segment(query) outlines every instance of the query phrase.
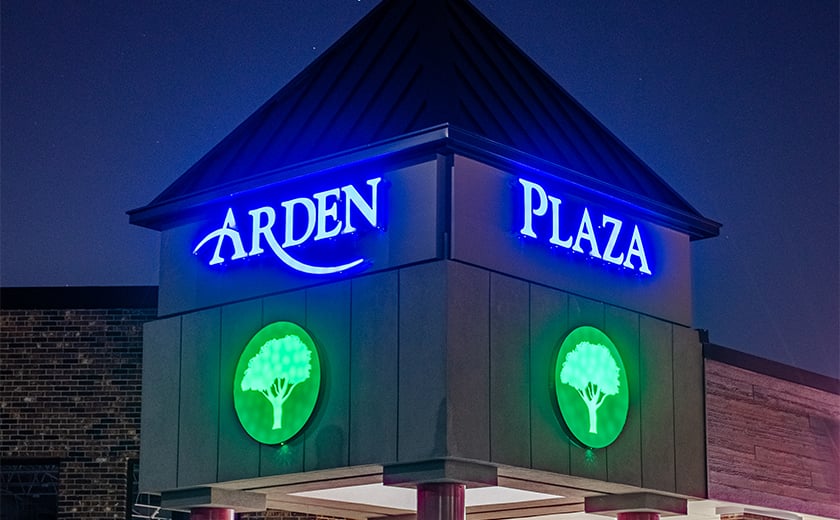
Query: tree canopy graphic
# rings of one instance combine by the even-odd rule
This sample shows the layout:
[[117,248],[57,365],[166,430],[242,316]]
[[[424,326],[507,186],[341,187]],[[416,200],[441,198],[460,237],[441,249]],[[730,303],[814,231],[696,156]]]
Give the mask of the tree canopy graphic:
[[258,353],[249,360],[241,382],[241,390],[246,391],[256,391],[262,394],[271,404],[273,408],[273,424],[272,429],[276,430],[282,428],[282,415],[283,405],[298,384],[309,379],[311,371],[311,352],[298,335],[288,335],[284,337],[272,339],[263,344]]
[[597,411],[608,396],[618,394],[620,385],[619,368],[608,347],[604,345],[582,341],[576,345],[574,349],[567,354],[563,362],[560,374],[561,383],[573,387],[585,404],[589,413],[589,433],[597,434]]

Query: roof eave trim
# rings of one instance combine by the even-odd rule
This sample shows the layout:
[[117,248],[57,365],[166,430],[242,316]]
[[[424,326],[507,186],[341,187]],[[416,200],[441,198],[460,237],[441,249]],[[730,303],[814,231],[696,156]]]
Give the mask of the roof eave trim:
[[703,357],[708,360],[712,360],[745,370],[831,393],[840,395],[840,380],[829,376],[804,369],[723,346],[711,343],[700,339],[703,343]]
[[406,153],[436,146],[446,142],[451,127],[445,123],[428,128],[375,143],[262,173],[209,189],[156,204],[154,203],[127,212],[131,224],[161,231],[170,227],[169,221],[173,215],[177,215],[208,202],[221,198],[226,198],[271,184],[301,177],[316,172],[322,172],[375,158],[381,158],[400,153]]
[[501,167],[513,165],[539,173],[554,175],[558,181],[574,187],[577,191],[597,194],[597,196],[619,205],[629,212],[643,217],[647,220],[661,224],[669,228],[686,233],[692,241],[718,236],[721,224],[703,216],[689,205],[690,213],[659,202],[541,158],[460,129],[456,127],[450,127],[449,146],[454,152]]
[[178,224],[190,210],[215,200],[230,197],[275,183],[286,181],[317,172],[323,172],[372,159],[436,149],[460,154],[503,168],[515,167],[555,176],[559,181],[573,187],[580,192],[592,193],[646,219],[687,234],[693,241],[719,235],[720,224],[704,217],[690,207],[691,213],[658,202],[524,152],[450,125],[443,123],[435,126],[379,142],[266,172],[189,195],[128,211],[130,223],[160,231]]

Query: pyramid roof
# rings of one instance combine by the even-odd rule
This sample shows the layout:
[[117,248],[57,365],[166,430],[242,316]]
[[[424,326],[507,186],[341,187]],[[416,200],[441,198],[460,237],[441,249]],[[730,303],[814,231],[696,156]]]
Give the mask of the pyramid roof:
[[145,207],[130,212],[132,223],[160,228],[161,215],[182,211],[244,186],[257,187],[256,181],[294,170],[294,166],[410,136],[434,135],[440,145],[504,156],[631,204],[697,239],[717,235],[719,224],[705,218],[608,130],[467,0],[385,0]]

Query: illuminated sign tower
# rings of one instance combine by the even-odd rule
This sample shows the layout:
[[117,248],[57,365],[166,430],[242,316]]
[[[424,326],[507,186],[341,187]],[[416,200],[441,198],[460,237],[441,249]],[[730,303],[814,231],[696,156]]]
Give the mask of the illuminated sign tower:
[[[551,489],[557,505],[582,511],[585,497],[618,489],[658,490],[672,497],[697,497],[705,493],[701,349],[691,325],[690,241],[715,236],[719,226],[693,208],[466,0],[384,1],[145,207],[130,212],[132,223],[161,231],[160,315],[145,331],[141,487],[163,493],[164,507],[259,509],[259,496],[292,509],[335,516],[337,510],[294,494],[294,486],[320,492],[353,484],[416,486],[421,520],[442,500],[463,514],[464,487],[506,485],[523,492]],[[412,513],[372,508],[365,516]]]

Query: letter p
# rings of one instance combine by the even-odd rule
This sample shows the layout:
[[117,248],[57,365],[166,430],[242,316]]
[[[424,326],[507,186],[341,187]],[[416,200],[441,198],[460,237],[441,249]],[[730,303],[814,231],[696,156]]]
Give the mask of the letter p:
[[[538,238],[533,228],[533,215],[542,216],[546,214],[548,207],[547,195],[544,189],[539,185],[520,178],[519,182],[523,187],[523,225],[520,232],[523,235],[529,236],[533,238]],[[538,199],[538,205],[534,208],[534,195],[535,191]]]

